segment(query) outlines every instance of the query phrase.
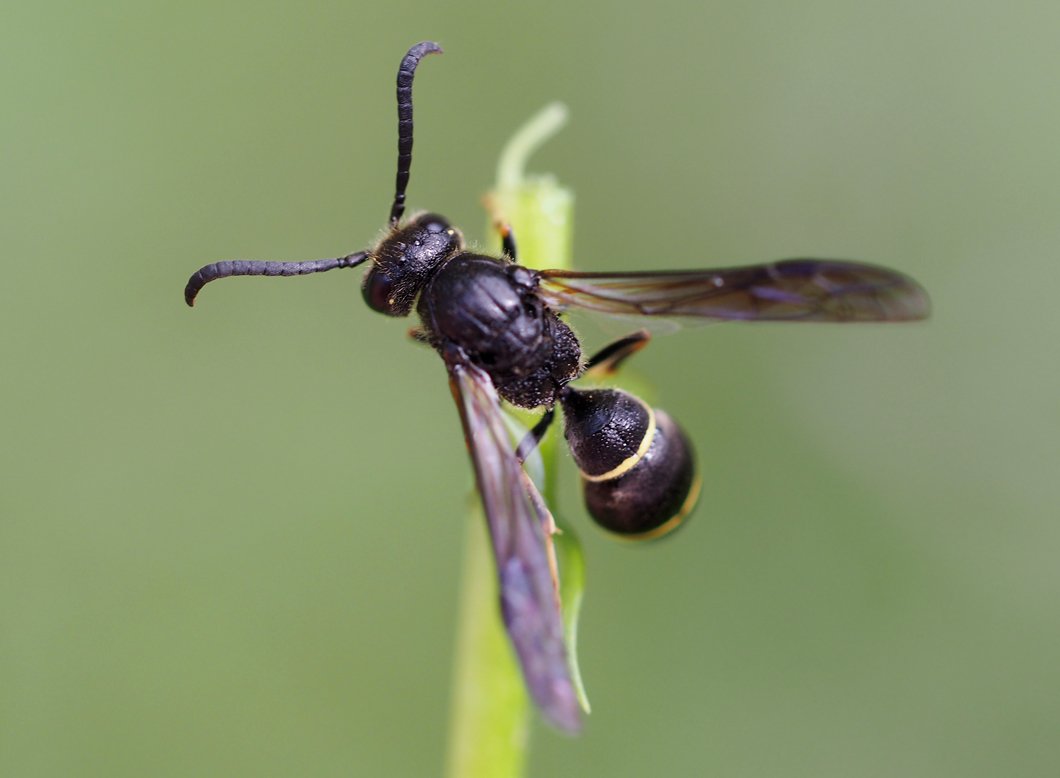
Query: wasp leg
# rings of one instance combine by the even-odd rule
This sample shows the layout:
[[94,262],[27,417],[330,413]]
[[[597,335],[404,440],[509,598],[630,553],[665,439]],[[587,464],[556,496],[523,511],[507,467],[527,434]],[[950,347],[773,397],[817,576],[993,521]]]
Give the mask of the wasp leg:
[[517,249],[513,230],[510,224],[502,219],[496,219],[494,225],[500,235],[502,247],[502,253],[514,262],[517,262]]
[[408,337],[417,343],[424,345],[431,345],[430,337],[427,331],[420,327],[412,327],[407,332]]
[[483,199],[483,203],[493,223],[494,227],[500,235],[503,255],[510,258],[513,262],[517,262],[517,249],[513,231],[511,225],[504,217],[494,197],[487,194]]
[[588,359],[585,365],[586,373],[593,372],[599,375],[610,375],[615,373],[619,367],[627,358],[647,345],[650,339],[650,333],[646,330],[640,330],[614,342],[606,346]]
[[516,456],[520,463],[525,462],[526,458],[530,455],[546,434],[554,419],[555,413],[553,409],[548,409],[535,426],[527,433],[519,444],[516,450]]

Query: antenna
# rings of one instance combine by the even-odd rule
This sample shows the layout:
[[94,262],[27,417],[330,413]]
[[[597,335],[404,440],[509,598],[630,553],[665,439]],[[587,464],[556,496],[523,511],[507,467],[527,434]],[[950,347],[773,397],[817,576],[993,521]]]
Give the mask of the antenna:
[[299,262],[235,260],[222,261],[204,266],[192,275],[185,288],[185,300],[188,306],[193,306],[196,296],[205,284],[217,279],[233,276],[294,276],[326,271],[334,269],[354,267],[365,261],[368,257],[367,251],[360,251],[343,257]]
[[415,71],[422,57],[435,53],[441,53],[442,49],[436,42],[425,41],[412,46],[402,60],[397,75],[398,145],[398,160],[395,193],[389,219],[390,226],[397,224],[405,210],[405,195],[410,173],[413,143],[413,116],[412,87]]

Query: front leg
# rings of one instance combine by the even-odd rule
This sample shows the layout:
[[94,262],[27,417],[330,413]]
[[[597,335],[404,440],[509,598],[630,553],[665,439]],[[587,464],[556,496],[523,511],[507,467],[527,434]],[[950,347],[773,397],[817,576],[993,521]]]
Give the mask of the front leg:
[[501,220],[496,220],[494,225],[500,235],[503,255],[511,259],[512,262],[517,262],[517,249],[513,230],[509,222]]
[[425,328],[419,327],[412,327],[407,332],[407,336],[415,342],[422,345],[431,346],[433,345],[429,332]]

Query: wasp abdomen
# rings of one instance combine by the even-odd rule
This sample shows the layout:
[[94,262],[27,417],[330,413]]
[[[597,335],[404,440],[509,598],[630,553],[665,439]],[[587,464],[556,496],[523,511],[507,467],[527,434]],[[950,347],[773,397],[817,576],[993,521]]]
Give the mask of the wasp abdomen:
[[584,497],[590,514],[604,529],[636,540],[658,537],[677,527],[694,507],[699,489],[691,443],[679,427],[666,412],[652,409],[635,396],[618,390],[600,389],[585,391],[568,390],[563,397],[565,432],[573,457],[582,474]]

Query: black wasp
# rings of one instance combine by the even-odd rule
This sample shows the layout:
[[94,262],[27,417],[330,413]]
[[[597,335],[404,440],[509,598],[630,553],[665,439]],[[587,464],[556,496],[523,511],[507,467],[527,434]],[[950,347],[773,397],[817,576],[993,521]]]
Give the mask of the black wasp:
[[[521,464],[546,432],[558,403],[563,411],[565,436],[582,477],[587,508],[596,521],[610,531],[634,538],[656,537],[676,527],[694,506],[698,490],[690,441],[669,416],[628,393],[609,389],[578,390],[570,383],[591,368],[605,373],[646,342],[646,334],[632,334],[584,360],[578,338],[558,315],[574,307],[618,315],[696,317],[719,320],[810,322],[903,321],[925,318],[930,308],[926,294],[914,280],[892,270],[855,262],[803,259],[727,269],[622,273],[586,273],[555,270],[534,271],[517,264],[515,242],[509,230],[502,230],[505,256],[499,258],[466,252],[461,233],[439,214],[423,213],[402,222],[413,144],[412,81],[421,57],[442,50],[435,42],[414,45],[402,59],[397,76],[398,166],[388,234],[373,248],[337,258],[304,262],[225,261],[205,266],[191,276],[184,293],[188,306],[207,282],[230,276],[294,276],[371,263],[363,282],[363,297],[372,310],[402,318],[415,310],[422,324],[414,336],[433,347],[444,360],[463,426],[492,539],[499,576],[501,612],[531,694],[548,720],[565,731],[580,729],[580,711],[568,666],[552,546],[553,518]],[[521,408],[545,408],[543,418],[517,447],[511,444],[499,400]]]

